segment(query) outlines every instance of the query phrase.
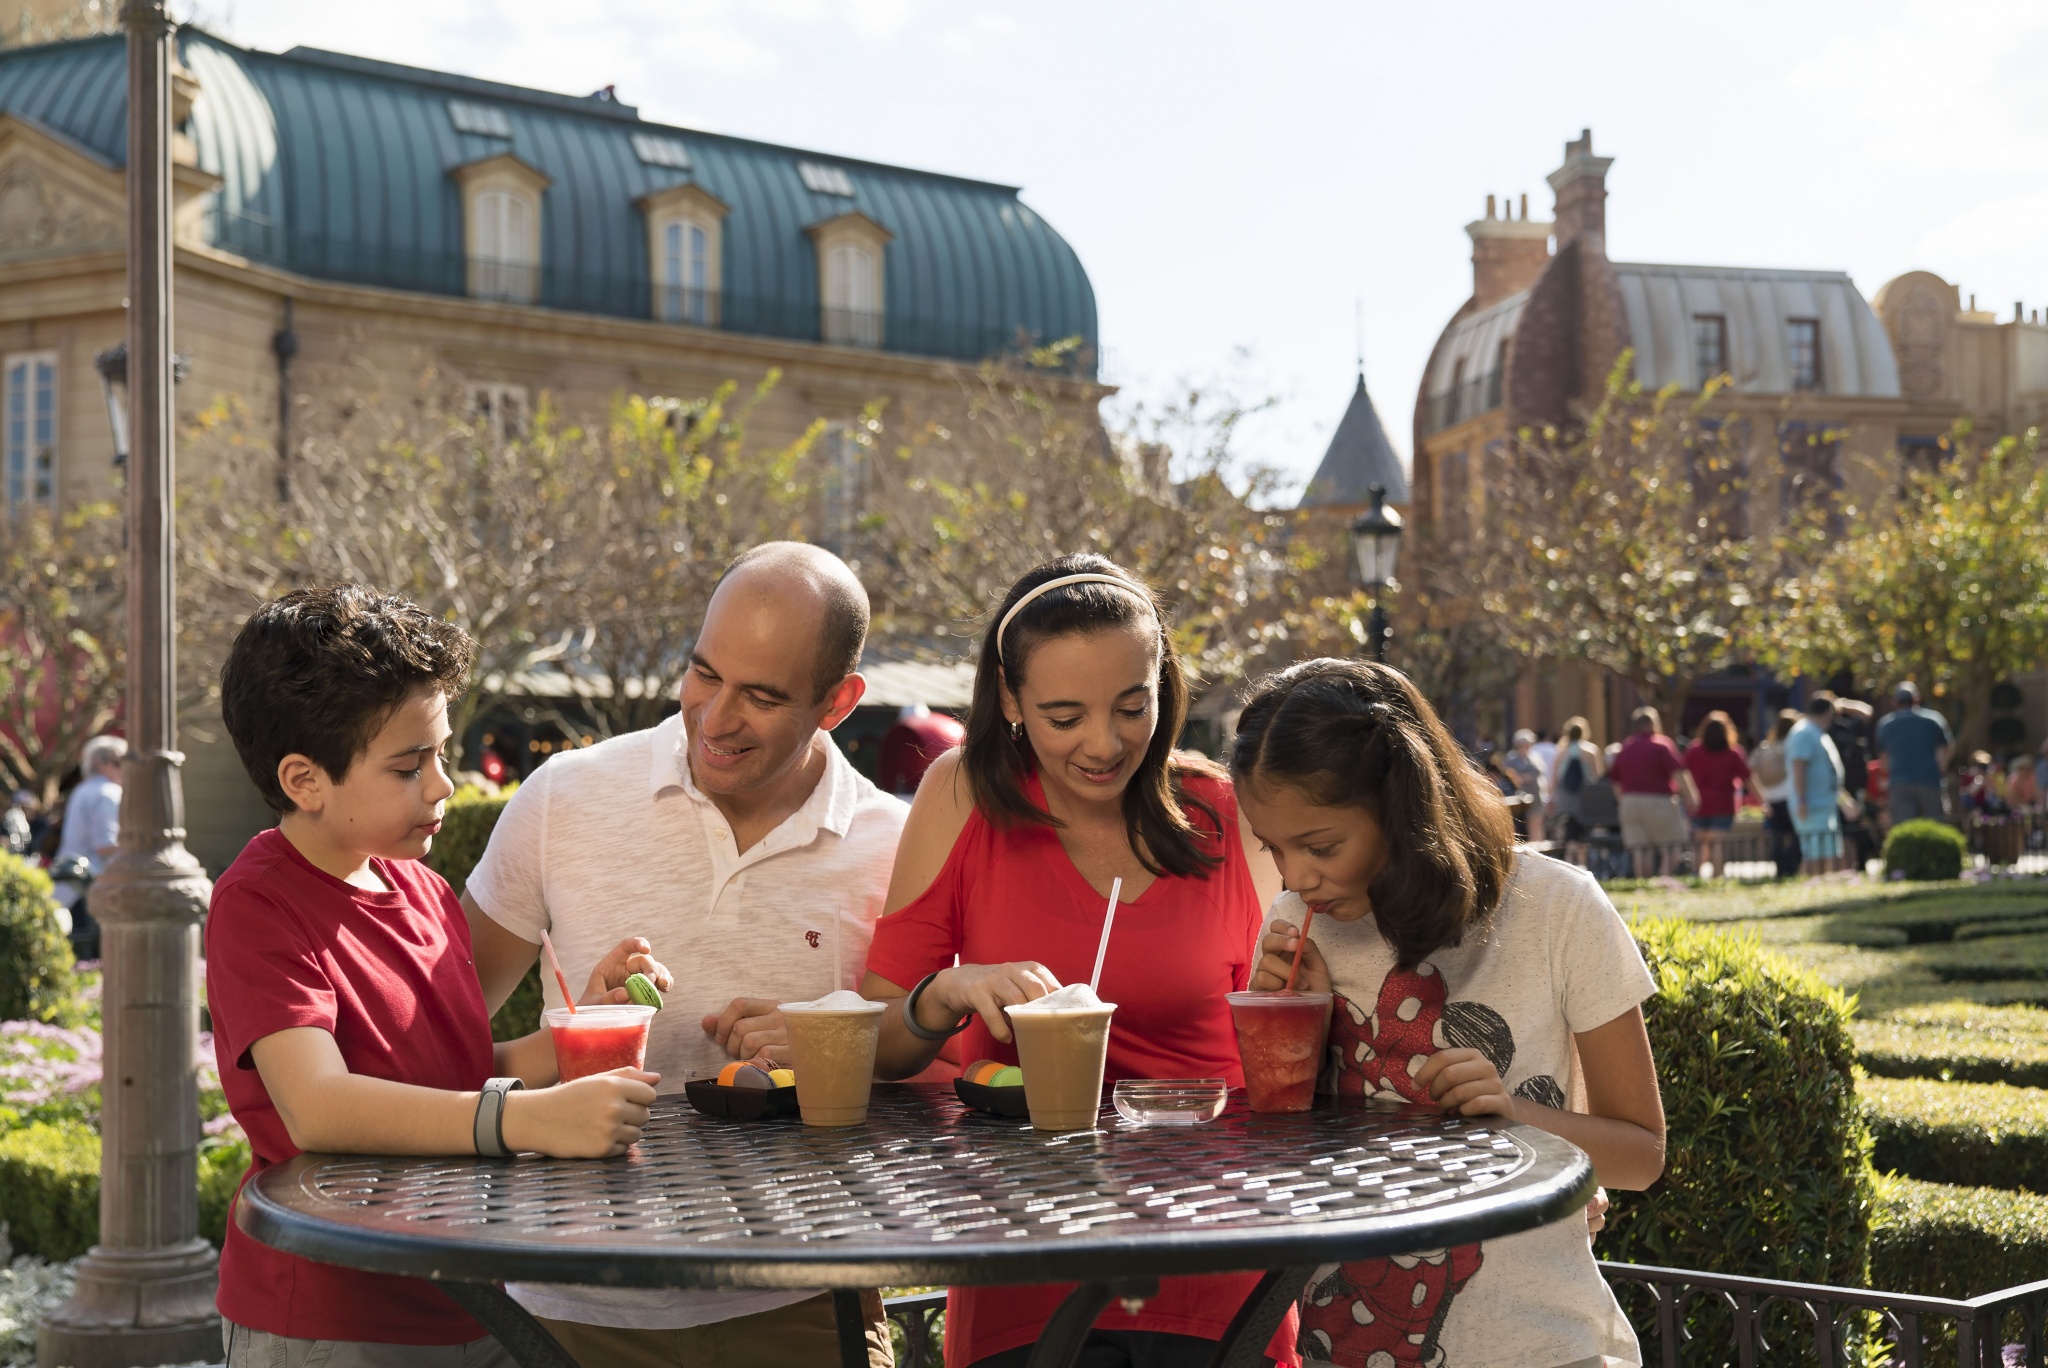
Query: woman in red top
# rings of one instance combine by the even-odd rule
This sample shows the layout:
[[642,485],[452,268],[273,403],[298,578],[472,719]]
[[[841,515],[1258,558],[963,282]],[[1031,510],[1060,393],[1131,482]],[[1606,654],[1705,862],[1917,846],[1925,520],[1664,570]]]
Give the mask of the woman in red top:
[[1723,869],[1726,837],[1742,800],[1742,787],[1754,784],[1743,750],[1736,740],[1734,724],[1726,712],[1716,711],[1707,714],[1682,759],[1698,790],[1698,805],[1692,820],[1695,843],[1695,869],[1700,877],[1706,877],[1710,865],[1717,873]]
[[[1012,588],[982,646],[964,746],[939,758],[920,787],[898,849],[885,917],[877,924],[862,995],[874,1000],[914,998],[884,1016],[877,1073],[906,1078],[931,1064],[949,1033],[962,1033],[957,1059],[1017,1060],[1001,1007],[1039,998],[1065,982],[1088,982],[1113,879],[1124,887],[1098,990],[1117,1006],[1108,1043],[1107,1079],[1218,1077],[1243,1086],[1226,993],[1246,986],[1265,906],[1279,890],[1277,872],[1242,822],[1222,771],[1172,749],[1187,715],[1188,689],[1156,601],[1144,583],[1101,556],[1069,556],[1031,570]],[[1135,1315],[1111,1307],[1095,1323],[1088,1364],[1205,1365],[1259,1275],[1168,1278]],[[1069,1286],[951,1289],[945,1338],[947,1368],[1020,1365]],[[1292,1310],[1266,1351],[1279,1364],[1298,1364]]]

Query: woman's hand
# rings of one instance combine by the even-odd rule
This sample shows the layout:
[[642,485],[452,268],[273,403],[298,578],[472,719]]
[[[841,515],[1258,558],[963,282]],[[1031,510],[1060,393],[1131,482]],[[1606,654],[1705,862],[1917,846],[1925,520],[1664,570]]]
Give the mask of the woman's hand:
[[[1248,983],[1249,989],[1262,991],[1277,990],[1284,986],[1292,965],[1296,946],[1301,942],[1300,929],[1287,921],[1275,921],[1260,941],[1261,956]],[[1302,953],[1300,970],[1294,986],[1303,992],[1330,992],[1332,983],[1330,971],[1315,941],[1311,937]]]
[[665,966],[651,957],[651,943],[643,937],[630,937],[623,940],[599,962],[591,975],[579,1005],[628,1003],[631,999],[623,986],[633,973],[643,973],[665,994],[673,985],[673,976]]
[[1493,1064],[1480,1051],[1470,1048],[1440,1050],[1428,1058],[1414,1078],[1446,1112],[1469,1116],[1492,1114],[1515,1120],[1516,1099],[1508,1091]]
[[1028,1002],[1044,996],[1061,986],[1058,976],[1038,962],[1013,962],[995,965],[959,965],[939,973],[919,999],[920,1024],[934,1030],[945,1030],[970,1013],[979,1014],[993,1037],[999,1041],[1009,1042],[1012,1036],[1001,1008]]

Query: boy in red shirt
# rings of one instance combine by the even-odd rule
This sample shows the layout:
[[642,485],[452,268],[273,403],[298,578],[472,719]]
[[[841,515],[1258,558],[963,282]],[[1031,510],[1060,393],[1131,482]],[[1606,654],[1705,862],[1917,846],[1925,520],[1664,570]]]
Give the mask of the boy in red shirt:
[[[251,1175],[304,1151],[446,1155],[534,1150],[561,1157],[618,1155],[640,1135],[658,1076],[629,1068],[561,1084],[545,1032],[493,1046],[465,918],[447,884],[422,864],[452,789],[441,757],[450,735],[446,702],[464,688],[475,646],[462,632],[403,600],[345,584],[289,594],[256,610],[237,637],[222,676],[223,720],[250,775],[280,823],[254,838],[215,886],[206,930],[208,999],[229,1107],[252,1143]],[[451,1368],[509,1368],[513,1360],[476,1322],[429,1282],[318,1264],[256,1243],[230,1221],[220,1264],[219,1306],[229,1367],[313,1362],[339,1368],[405,1363]],[[585,999],[608,999],[637,970],[666,988],[669,975],[638,938],[623,942],[595,971]]]

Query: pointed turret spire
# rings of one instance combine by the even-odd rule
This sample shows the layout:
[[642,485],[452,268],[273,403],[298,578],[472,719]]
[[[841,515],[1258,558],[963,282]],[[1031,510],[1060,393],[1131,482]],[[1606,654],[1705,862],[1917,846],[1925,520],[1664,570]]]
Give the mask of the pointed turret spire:
[[1316,471],[1300,499],[1300,507],[1367,505],[1371,501],[1370,488],[1375,485],[1384,486],[1388,503],[1405,507],[1409,500],[1408,480],[1367,390],[1361,360],[1356,386],[1349,404]]

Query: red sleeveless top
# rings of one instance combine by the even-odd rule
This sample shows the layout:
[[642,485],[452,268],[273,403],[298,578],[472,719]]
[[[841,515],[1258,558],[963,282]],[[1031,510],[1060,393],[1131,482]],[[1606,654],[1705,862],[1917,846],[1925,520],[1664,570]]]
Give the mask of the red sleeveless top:
[[[1221,828],[1190,802],[1187,816],[1223,863],[1206,878],[1159,876],[1142,896],[1120,903],[1098,986],[1102,1000],[1114,1003],[1105,1079],[1222,1077],[1235,1089],[1244,1085],[1225,993],[1246,987],[1264,915],[1242,853],[1234,795],[1224,781],[1188,774],[1182,791],[1214,808]],[[951,965],[1038,961],[1065,983],[1087,981],[1099,942],[1106,903],[1073,866],[1053,828],[1025,824],[1000,829],[973,811],[936,879],[920,897],[877,923],[867,968],[906,990],[928,974]],[[945,1362],[956,1368],[1034,1341],[1071,1285],[949,1289]],[[1260,1275],[1248,1274],[1162,1279],[1160,1292],[1135,1317],[1112,1305],[1096,1322],[1098,1328],[1220,1338]],[[1014,1046],[996,1042],[978,1017],[957,1039],[962,1064],[986,1058],[1015,1063]],[[1296,1312],[1291,1311],[1266,1352],[1281,1365],[1295,1365]],[[1035,773],[1024,780],[1028,798],[1043,807],[1043,790]]]

